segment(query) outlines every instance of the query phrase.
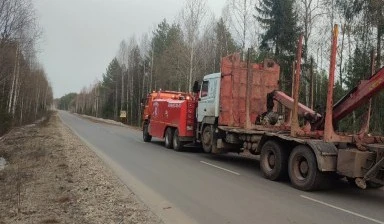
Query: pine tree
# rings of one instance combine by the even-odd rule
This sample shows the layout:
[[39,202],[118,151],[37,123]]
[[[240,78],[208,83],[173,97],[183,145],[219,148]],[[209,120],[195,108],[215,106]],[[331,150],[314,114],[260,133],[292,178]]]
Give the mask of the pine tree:
[[265,50],[274,47],[274,53],[277,57],[282,56],[289,56],[295,54],[296,44],[298,38],[298,34],[299,30],[297,26],[298,21],[296,12],[294,10],[294,0],[263,0],[260,2],[260,6],[255,6],[258,13],[256,17],[257,19],[265,30],[265,32],[262,36],[261,49]]
[[220,70],[220,66],[221,58],[226,56],[236,51],[241,48],[237,46],[236,45],[236,44],[228,28],[224,22],[223,18],[219,18],[221,19],[217,22],[215,30],[216,34],[216,41],[217,45],[216,49],[215,70],[218,71]]
[[117,94],[120,92],[121,86],[121,68],[116,58],[114,58],[110,63],[107,69],[105,74],[103,74],[103,79],[102,86],[105,102],[103,114],[103,117],[108,118],[112,118],[116,120],[118,115],[118,111],[119,111],[121,107],[120,102],[120,94]]
[[153,33],[153,37],[152,41],[154,46],[155,57],[158,57],[166,50],[167,46],[167,39],[168,33],[170,29],[170,26],[166,20],[164,19],[158,26],[156,30]]
[[297,42],[299,34],[298,21],[297,14],[294,9],[294,0],[261,0],[259,6],[255,6],[258,13],[255,17],[260,23],[261,27],[266,31],[262,35],[262,39],[260,49],[265,52],[272,52],[275,58],[281,66],[283,84],[282,89],[286,90],[290,89],[291,85],[292,70],[291,67],[297,47]]

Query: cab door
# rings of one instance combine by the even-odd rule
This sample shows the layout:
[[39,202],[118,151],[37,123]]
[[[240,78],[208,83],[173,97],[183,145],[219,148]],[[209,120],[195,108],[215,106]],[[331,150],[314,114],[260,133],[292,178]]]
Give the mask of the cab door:
[[217,79],[213,79],[209,78],[210,79],[204,79],[204,80],[201,87],[200,94],[200,99],[198,103],[198,114],[197,118],[198,122],[202,122],[205,116],[206,117],[215,117],[216,111],[216,101]]

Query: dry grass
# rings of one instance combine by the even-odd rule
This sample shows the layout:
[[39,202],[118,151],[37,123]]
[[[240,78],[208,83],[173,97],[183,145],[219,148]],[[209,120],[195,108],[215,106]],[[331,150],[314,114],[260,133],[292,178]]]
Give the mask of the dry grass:
[[61,203],[66,203],[71,201],[71,198],[68,196],[64,196],[59,198],[56,200],[56,202]]
[[45,219],[40,223],[47,224],[60,223],[57,219],[53,218],[47,218],[49,219]]
[[0,171],[0,224],[59,223],[81,223],[85,224],[102,223],[120,223],[115,220],[123,220],[123,223],[162,223],[159,219],[150,212],[145,205],[138,201],[135,197],[115,176],[93,152],[89,149],[66,127],[60,121],[55,113],[50,119],[42,122],[38,125],[33,125],[17,128],[2,138],[0,142],[0,155],[8,161],[4,170]]

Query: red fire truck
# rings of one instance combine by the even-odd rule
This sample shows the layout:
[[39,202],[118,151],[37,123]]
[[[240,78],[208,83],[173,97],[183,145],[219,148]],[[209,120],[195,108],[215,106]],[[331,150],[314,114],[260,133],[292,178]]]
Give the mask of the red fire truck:
[[142,126],[144,127],[147,122],[149,121],[149,117],[150,117],[153,111],[153,106],[152,102],[157,99],[172,99],[176,97],[181,94],[181,95],[184,94],[184,93],[172,91],[167,91],[161,90],[157,92],[156,91],[152,91],[154,92],[148,94],[146,99],[143,99],[144,102],[142,102]]
[[181,150],[184,144],[188,142],[192,142],[194,138],[195,114],[197,102],[195,95],[181,92],[159,91],[157,97],[150,102],[150,109],[147,111],[148,115],[144,120],[143,129],[143,139],[147,142],[151,141],[152,136],[158,138],[165,139],[165,146],[168,148],[172,148],[177,151]]

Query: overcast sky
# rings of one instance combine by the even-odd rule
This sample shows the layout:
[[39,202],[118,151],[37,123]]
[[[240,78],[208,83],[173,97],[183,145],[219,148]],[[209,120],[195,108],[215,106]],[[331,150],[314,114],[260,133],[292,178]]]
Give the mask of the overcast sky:
[[[79,92],[82,87],[92,84],[96,79],[100,79],[107,66],[116,54],[120,41],[135,34],[138,40],[143,33],[149,32],[164,18],[172,22],[183,6],[185,0],[36,0],[36,7],[39,18],[39,22],[44,31],[43,38],[39,47],[41,51],[39,58],[45,69],[52,84],[55,98],[60,97],[69,92]],[[208,0],[208,6],[218,17],[221,13],[225,0]]]

